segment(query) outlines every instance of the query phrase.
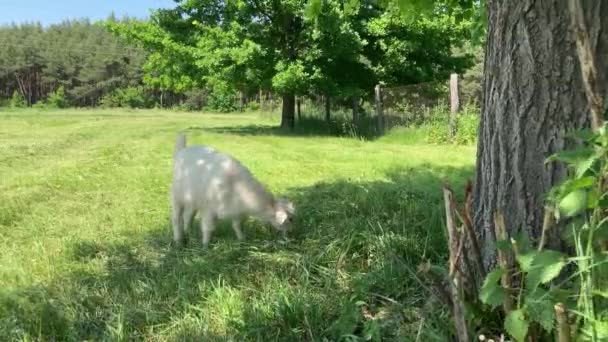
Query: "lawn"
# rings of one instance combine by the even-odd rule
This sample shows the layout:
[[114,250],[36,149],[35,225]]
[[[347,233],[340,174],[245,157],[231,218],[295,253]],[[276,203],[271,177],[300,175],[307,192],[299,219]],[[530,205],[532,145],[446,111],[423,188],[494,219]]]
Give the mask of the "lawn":
[[[475,148],[427,145],[389,135],[371,142],[306,133],[284,134],[272,128],[277,120],[252,114],[210,114],[152,111],[83,110],[47,111],[23,110],[0,113],[0,340],[147,340],[151,341],[198,340],[270,341],[341,340],[367,335],[388,340],[414,340],[420,326],[421,311],[428,298],[410,273],[425,259],[441,260],[444,254],[440,185],[445,177],[459,189],[467,178],[472,176]],[[267,227],[250,219],[245,226],[246,241],[240,245],[226,221],[217,229],[208,252],[201,249],[196,221],[192,229],[193,238],[183,250],[172,247],[168,195],[174,139],[178,130],[186,130],[190,143],[207,144],[237,156],[270,190],[293,199],[297,209],[295,228],[286,245]],[[430,340],[448,326],[429,321],[421,326]]]

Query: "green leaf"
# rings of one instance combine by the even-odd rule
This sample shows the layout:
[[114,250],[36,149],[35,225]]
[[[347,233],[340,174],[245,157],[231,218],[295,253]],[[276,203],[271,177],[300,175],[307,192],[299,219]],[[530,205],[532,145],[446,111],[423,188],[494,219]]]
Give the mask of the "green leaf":
[[524,309],[519,309],[510,312],[507,316],[504,323],[504,327],[508,334],[513,337],[516,341],[520,342],[524,342],[529,328],[529,323],[526,319]]
[[500,240],[496,241],[496,248],[502,251],[508,251],[512,249],[512,246],[510,241],[506,240]]
[[562,198],[562,199],[559,203],[559,208],[560,212],[563,216],[570,217],[577,215],[587,208],[587,191],[580,189],[569,193],[569,194]]
[[527,286],[533,290],[540,284],[546,283],[557,277],[567,262],[565,256],[559,252],[551,250],[545,250],[538,253],[532,262],[530,270],[526,276]]
[[577,164],[576,169],[576,178],[582,178],[587,172],[589,170],[595,165],[598,160],[598,155],[594,154]]
[[526,253],[531,250],[532,250],[531,245],[530,239],[526,231],[522,230],[514,235],[513,238],[517,247],[519,253]]
[[582,162],[586,160],[594,154],[594,149],[587,147],[582,147],[577,149],[573,150],[559,152],[554,154],[547,158],[546,162],[556,161],[560,161],[570,165],[575,166]]
[[524,272],[529,272],[531,269],[533,261],[536,256],[538,252],[533,250],[532,251],[525,253],[520,253],[516,255],[516,259],[519,265],[521,270]]
[[530,321],[537,322],[549,333],[553,328],[555,318],[553,298],[547,291],[541,288],[538,288],[526,297],[526,306],[528,310],[528,314]]
[[572,137],[574,137],[580,139],[584,141],[590,141],[596,138],[596,134],[591,129],[585,128],[587,129],[583,129],[577,130],[571,133],[567,134],[567,136]]
[[497,268],[488,274],[481,289],[479,296],[482,303],[489,305],[494,308],[502,304],[505,297],[507,295],[505,291],[498,283],[498,282],[505,271],[501,268]]

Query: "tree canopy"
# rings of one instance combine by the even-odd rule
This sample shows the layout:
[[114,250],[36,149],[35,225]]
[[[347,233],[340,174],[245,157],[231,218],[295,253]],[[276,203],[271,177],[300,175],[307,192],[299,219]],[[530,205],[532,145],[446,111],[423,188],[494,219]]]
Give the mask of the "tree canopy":
[[274,0],[241,0],[228,2],[212,0],[177,0],[175,8],[156,10],[149,22],[108,23],[112,31],[137,43],[150,53],[146,65],[145,83],[177,91],[201,87],[216,91],[237,91],[245,93],[257,93],[260,89],[277,91],[284,98],[282,127],[294,125],[294,95],[319,95],[344,98],[370,93],[375,83],[406,84],[446,79],[449,72],[461,72],[471,64],[471,55],[455,56],[452,48],[460,46],[469,39],[470,21],[457,19],[463,11],[438,11],[433,19],[424,17],[414,20],[401,20],[401,14],[394,6],[387,9],[373,1],[355,1],[329,0],[320,2],[299,0],[278,1]]

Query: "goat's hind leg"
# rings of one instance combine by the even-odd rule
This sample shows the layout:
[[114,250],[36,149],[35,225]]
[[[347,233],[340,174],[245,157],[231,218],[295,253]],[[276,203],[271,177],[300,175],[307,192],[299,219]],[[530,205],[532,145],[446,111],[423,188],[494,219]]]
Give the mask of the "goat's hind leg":
[[243,240],[244,242],[244,235],[241,228],[242,226],[243,218],[239,217],[238,218],[234,218],[232,221],[232,226],[234,231],[236,235],[238,240],[242,242]]
[[201,216],[201,229],[203,249],[207,250],[211,237],[212,233],[215,228],[215,223],[216,219],[214,214],[210,212],[203,212]]
[[192,222],[197,211],[192,208],[188,207],[184,207],[182,211],[183,227],[183,236],[184,242],[188,243]]
[[180,205],[176,203],[173,203],[172,208],[172,219],[173,237],[174,243],[178,246],[182,246],[184,243],[184,239],[183,214],[184,208]]

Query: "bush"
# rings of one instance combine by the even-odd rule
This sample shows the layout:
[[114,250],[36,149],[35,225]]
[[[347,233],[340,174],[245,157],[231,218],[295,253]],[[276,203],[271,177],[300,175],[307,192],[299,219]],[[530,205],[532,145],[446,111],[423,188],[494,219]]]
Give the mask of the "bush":
[[189,91],[185,93],[186,98],[182,104],[182,108],[189,111],[199,111],[203,109],[207,103],[207,99],[208,95],[206,91],[201,89],[195,89]]
[[150,96],[143,87],[139,86],[137,87],[129,87],[122,89],[117,89],[102,97],[99,104],[103,107],[118,107],[141,108],[152,108],[154,102]]
[[216,111],[223,112],[229,112],[233,111],[237,109],[237,105],[235,101],[234,95],[234,91],[227,86],[222,84],[214,86],[214,87],[210,95],[209,94],[208,105],[209,109]]
[[27,103],[25,99],[22,95],[22,94],[17,91],[14,91],[13,95],[10,100],[9,103],[9,107],[14,108],[23,108],[27,107]]
[[[457,115],[457,123],[455,143],[462,145],[472,144],[476,142],[479,123],[479,111],[474,105],[468,105]],[[450,143],[449,128],[449,116],[450,114],[446,106],[433,110],[430,116],[429,123],[423,126],[427,126],[429,132],[427,138],[427,142],[437,144],[445,144]]]
[[261,110],[260,109],[260,103],[256,101],[251,101],[247,103],[245,109],[247,111],[253,111],[253,112]]
[[58,108],[64,108],[67,106],[67,102],[65,96],[65,91],[63,86],[60,86],[56,91],[50,94],[46,102],[47,107]]

